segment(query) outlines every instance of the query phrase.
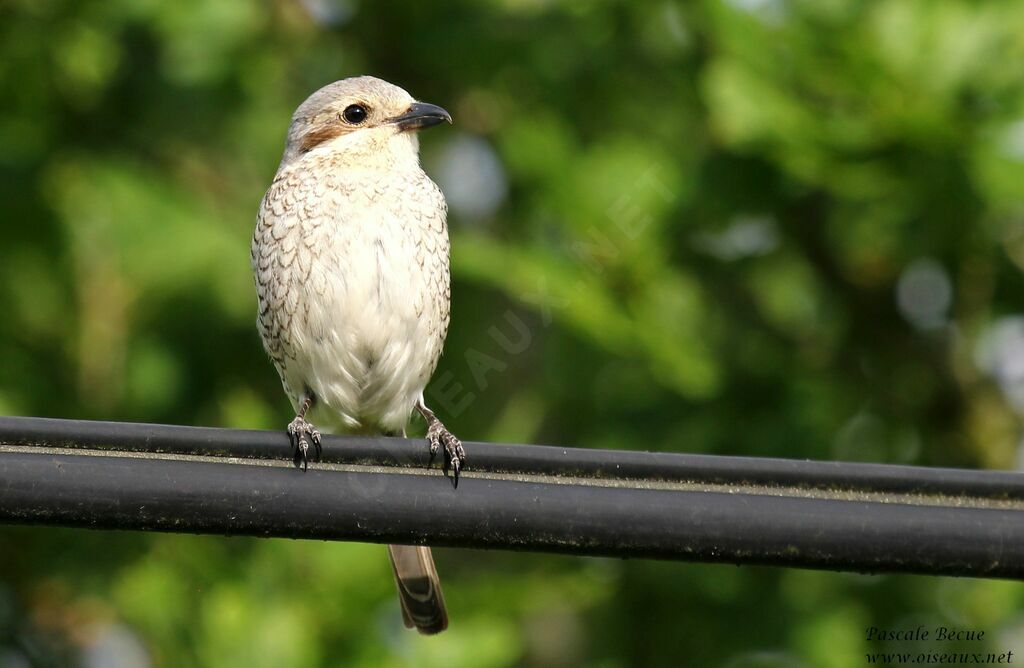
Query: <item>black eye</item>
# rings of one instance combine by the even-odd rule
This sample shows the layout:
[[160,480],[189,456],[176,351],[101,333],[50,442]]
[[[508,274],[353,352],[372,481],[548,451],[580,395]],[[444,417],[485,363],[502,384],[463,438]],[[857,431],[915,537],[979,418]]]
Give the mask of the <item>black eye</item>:
[[345,108],[342,115],[345,121],[351,124],[356,125],[361,124],[367,117],[368,113],[365,107],[359,104],[352,104]]

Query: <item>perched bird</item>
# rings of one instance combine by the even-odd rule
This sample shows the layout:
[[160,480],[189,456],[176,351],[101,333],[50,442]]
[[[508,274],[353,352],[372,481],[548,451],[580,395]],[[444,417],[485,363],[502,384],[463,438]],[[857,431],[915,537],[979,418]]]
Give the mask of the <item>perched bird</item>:
[[[455,484],[465,459],[464,447],[424,403],[423,391],[437,364],[449,324],[450,300],[449,245],[446,222],[447,207],[443,194],[420,167],[417,130],[452,120],[447,111],[435,105],[417,101],[399,86],[364,75],[335,82],[316,91],[298,107],[291,120],[284,155],[274,179],[262,201],[251,246],[251,258],[259,304],[258,327],[266,351],[272,359],[297,415],[287,428],[295,450],[295,465],[307,468],[310,446],[320,455],[322,436],[314,424],[351,433],[402,435],[414,408],[425,418],[431,456],[443,448],[443,469],[453,471]],[[447,617],[431,551],[425,546],[392,546],[388,548],[398,586],[405,623],[423,633],[437,633],[447,627]]]

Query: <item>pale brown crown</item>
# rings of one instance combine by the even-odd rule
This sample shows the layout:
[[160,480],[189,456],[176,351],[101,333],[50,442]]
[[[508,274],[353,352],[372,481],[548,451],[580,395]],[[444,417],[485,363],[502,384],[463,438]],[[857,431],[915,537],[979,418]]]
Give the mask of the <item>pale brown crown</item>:
[[[310,95],[294,113],[288,134],[285,162],[334,138],[356,132],[372,131],[386,125],[389,120],[401,115],[415,102],[414,98],[402,88],[371,76],[361,76],[341,80],[327,85]],[[365,118],[359,122],[347,121],[345,111],[355,105],[362,107],[366,113]]]

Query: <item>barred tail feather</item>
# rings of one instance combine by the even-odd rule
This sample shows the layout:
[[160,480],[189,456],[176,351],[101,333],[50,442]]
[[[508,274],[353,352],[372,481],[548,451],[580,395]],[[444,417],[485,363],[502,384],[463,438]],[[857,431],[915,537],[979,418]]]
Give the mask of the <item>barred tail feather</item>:
[[388,545],[388,551],[396,581],[405,624],[409,629],[414,627],[422,634],[435,634],[447,629],[448,620],[440,583],[430,548],[423,546]]

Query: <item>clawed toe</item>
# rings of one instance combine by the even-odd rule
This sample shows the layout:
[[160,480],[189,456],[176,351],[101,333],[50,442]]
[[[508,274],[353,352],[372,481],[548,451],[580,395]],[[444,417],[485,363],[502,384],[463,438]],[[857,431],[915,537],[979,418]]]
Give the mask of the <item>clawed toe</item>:
[[288,426],[288,432],[294,451],[293,462],[296,468],[301,467],[304,471],[308,469],[309,449],[311,442],[314,447],[315,459],[319,462],[322,451],[322,441],[320,432],[310,423],[298,415]]
[[440,447],[441,433],[444,430],[440,423],[436,423],[428,428],[427,437],[430,455],[430,462],[432,465],[434,457],[435,457]]
[[446,475],[452,471],[453,483],[457,486],[460,473],[466,460],[465,451],[460,440],[456,436],[446,429],[438,419],[428,426],[427,439],[430,450],[430,459],[431,463],[439,450],[443,448],[444,454],[442,469]]
[[314,428],[311,434],[311,439],[313,444],[315,448],[315,461],[319,462],[321,458],[322,452],[322,442],[321,435],[319,431]]

